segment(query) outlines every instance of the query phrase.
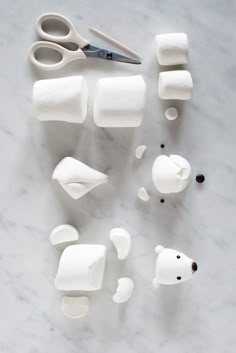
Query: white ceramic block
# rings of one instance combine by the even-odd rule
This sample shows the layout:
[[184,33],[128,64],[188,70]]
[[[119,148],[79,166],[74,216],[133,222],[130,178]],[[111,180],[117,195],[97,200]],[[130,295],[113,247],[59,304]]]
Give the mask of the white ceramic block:
[[185,189],[189,185],[191,178],[191,167],[186,159],[180,156],[176,155],[170,155],[169,157],[165,155],[161,155],[155,159],[152,169],[152,179],[155,186],[160,193],[166,194],[173,193],[177,193]]
[[33,112],[37,119],[43,121],[63,121],[73,123],[83,123],[86,117],[87,111],[88,89],[85,79],[81,76],[74,76],[72,77],[67,77],[61,78],[40,80],[35,82],[33,89]]
[[155,277],[153,280],[153,285],[157,288],[161,284],[169,285],[174,284],[180,283],[187,280],[191,278],[198,268],[196,263],[191,259],[184,254],[176,250],[165,248],[160,245],[155,248],[155,250],[158,256],[157,257],[155,268]]
[[188,61],[188,36],[184,33],[171,33],[167,34],[160,34],[155,36],[157,58],[160,65],[171,65],[186,64]]
[[50,240],[52,245],[60,246],[59,245],[71,242],[74,242],[78,240],[79,238],[79,234],[77,230],[77,229],[70,225],[66,224],[62,224],[53,229],[52,233],[51,231]]
[[94,113],[94,120],[97,126],[102,127],[137,127],[141,125],[143,119],[145,100],[146,86],[142,76],[138,75],[138,76],[123,77],[105,78],[98,80],[97,85],[96,94],[93,113]]
[[134,285],[133,281],[129,278],[127,277],[123,277],[125,278],[120,278],[118,281],[118,285],[116,291],[116,292],[113,297],[113,301],[116,303],[122,303],[127,302],[130,298],[132,294],[134,289]]
[[103,279],[106,257],[106,247],[102,245],[90,244],[89,245],[83,244],[77,245],[71,245],[65,248],[61,256],[61,257],[55,281],[55,285],[58,290],[64,290],[71,291],[75,290],[88,291],[93,291],[101,289]]
[[89,301],[88,297],[75,297],[65,296],[62,301],[61,308],[62,312],[66,317],[76,319],[76,318],[80,318],[84,316],[88,313],[89,309]]
[[117,255],[119,260],[122,260],[128,257],[129,251],[130,253],[131,243],[132,243],[130,235],[125,229],[121,228],[115,228],[110,231],[110,239],[115,247],[117,251]]
[[65,157],[56,167],[53,173],[52,178],[58,181],[63,188],[72,198],[77,199],[81,197],[97,186],[103,184],[108,180],[108,176],[95,170],[91,168],[85,164],[71,157]]
[[193,83],[191,75],[189,71],[185,70],[178,70],[174,71],[169,71],[161,72],[159,75],[158,92],[161,99],[185,100],[189,100],[190,99],[192,95]]
[[135,155],[137,159],[142,159],[145,152],[147,148],[147,146],[145,145],[141,145],[137,147],[135,151]]
[[138,198],[141,200],[146,202],[149,201],[150,197],[147,191],[144,187],[142,187],[138,189]]

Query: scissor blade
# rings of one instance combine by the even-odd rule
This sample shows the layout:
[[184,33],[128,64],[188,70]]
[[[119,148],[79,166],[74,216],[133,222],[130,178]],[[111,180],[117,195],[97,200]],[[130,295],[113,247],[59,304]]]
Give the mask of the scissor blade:
[[103,59],[113,61],[128,63],[133,64],[141,64],[141,62],[137,60],[122,55],[117,53],[96,47],[95,47],[91,45],[87,45],[87,46],[82,48],[82,49],[84,53],[87,57],[91,57]]

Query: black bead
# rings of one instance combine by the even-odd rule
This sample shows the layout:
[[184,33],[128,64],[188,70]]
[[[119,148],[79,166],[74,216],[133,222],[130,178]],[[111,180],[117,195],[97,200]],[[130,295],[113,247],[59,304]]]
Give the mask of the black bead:
[[163,199],[161,199],[160,202],[163,203],[166,201]]
[[198,174],[196,177],[196,181],[199,183],[203,183],[205,180],[205,176],[202,174]]
[[165,145],[163,144],[160,145],[161,148],[165,148]]

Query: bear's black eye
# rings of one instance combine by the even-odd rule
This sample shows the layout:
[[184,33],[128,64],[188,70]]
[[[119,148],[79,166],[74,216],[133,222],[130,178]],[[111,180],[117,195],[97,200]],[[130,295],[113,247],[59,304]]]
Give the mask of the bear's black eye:
[[179,259],[182,257],[179,255],[176,256],[178,260]]
[[181,280],[181,277],[179,276],[178,275],[177,280]]

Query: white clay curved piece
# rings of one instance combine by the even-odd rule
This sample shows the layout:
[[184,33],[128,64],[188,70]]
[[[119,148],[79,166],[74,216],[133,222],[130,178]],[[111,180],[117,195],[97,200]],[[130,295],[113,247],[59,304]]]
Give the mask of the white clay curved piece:
[[150,197],[147,191],[144,187],[142,187],[138,189],[138,198],[141,200],[146,202],[149,201]]
[[188,61],[188,36],[184,33],[171,33],[167,34],[160,34],[155,36],[157,58],[160,65],[171,65],[186,64]]
[[108,180],[108,176],[91,168],[85,164],[71,157],[65,157],[56,167],[53,173],[52,178],[58,182],[67,193],[74,199],[78,199],[84,195],[97,186],[103,184]]
[[132,294],[134,289],[134,285],[133,281],[129,278],[127,277],[123,277],[125,278],[120,278],[118,281],[118,288],[117,286],[116,292],[113,296],[113,301],[118,304],[126,302],[129,300]]
[[160,99],[186,100],[190,99],[192,95],[193,83],[191,75],[189,71],[183,70],[177,70],[175,71],[169,71],[161,72],[159,75],[158,91]]
[[119,260],[123,260],[123,259],[127,258],[130,251],[131,245],[131,239],[130,235],[125,229],[121,228],[115,228],[110,231],[110,239],[117,251],[117,255]]
[[75,319],[83,317],[88,313],[89,309],[89,301],[88,297],[83,296],[81,297],[75,297],[65,296],[62,301],[61,308],[62,312],[66,317]]
[[35,82],[33,89],[33,112],[36,118],[41,121],[63,121],[73,123],[83,123],[86,117],[87,112],[88,90],[85,79],[81,76],[74,76],[72,77],[67,77],[61,78],[40,80]]
[[167,120],[173,120],[177,119],[178,115],[178,110],[174,107],[170,107],[166,109],[165,112],[165,116]]
[[71,245],[65,248],[61,256],[57,273],[55,280],[55,285],[58,290],[67,291],[80,291],[95,291],[101,289],[103,279],[106,257],[106,247],[102,245],[94,244],[80,244],[78,245]]
[[136,127],[140,126],[143,120],[146,89],[146,85],[141,75],[136,75],[138,76],[103,78],[98,80],[97,84],[95,102],[93,111],[95,124],[100,127]]
[[145,145],[141,145],[137,147],[135,151],[135,155],[137,159],[142,159],[145,152],[147,148],[147,146]]
[[160,245],[155,248],[157,254],[157,258],[155,266],[155,277],[153,280],[153,284],[157,289],[160,284],[170,285],[180,283],[187,280],[191,278],[198,268],[197,264],[192,259],[188,257],[184,254],[176,250],[165,248]]
[[66,224],[62,224],[54,228],[52,232],[51,231],[50,240],[52,245],[58,245],[58,246],[65,243],[74,242],[78,240],[79,238],[79,234],[77,230],[77,229],[70,225]]
[[166,194],[173,193],[177,193],[185,189],[189,185],[191,178],[191,167],[187,160],[180,156],[176,155],[170,155],[169,157],[165,155],[161,155],[155,159],[152,169],[152,179],[155,186],[160,193]]

